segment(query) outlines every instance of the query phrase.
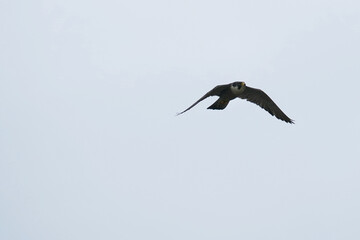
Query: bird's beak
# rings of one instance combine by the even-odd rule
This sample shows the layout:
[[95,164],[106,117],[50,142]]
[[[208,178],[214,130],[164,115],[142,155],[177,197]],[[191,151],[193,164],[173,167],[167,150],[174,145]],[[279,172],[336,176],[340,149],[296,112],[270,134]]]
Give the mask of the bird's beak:
[[241,82],[241,87],[242,87],[246,84],[244,82]]

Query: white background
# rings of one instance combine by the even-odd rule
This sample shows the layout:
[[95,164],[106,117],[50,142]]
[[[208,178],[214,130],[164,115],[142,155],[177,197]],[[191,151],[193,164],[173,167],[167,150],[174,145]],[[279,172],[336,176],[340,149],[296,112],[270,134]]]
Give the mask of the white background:
[[[69,239],[182,239],[299,239],[360,239],[360,113],[359,109],[360,51],[360,1],[329,0],[275,1],[193,1],[116,1],[54,0],[44,1],[0,0],[0,239],[56,240]],[[278,120],[256,105],[239,99],[232,101],[224,111],[206,110],[217,98],[208,98],[183,115],[175,117],[176,113],[182,111],[215,86],[243,79],[249,86],[263,89],[296,124],[292,125]]]

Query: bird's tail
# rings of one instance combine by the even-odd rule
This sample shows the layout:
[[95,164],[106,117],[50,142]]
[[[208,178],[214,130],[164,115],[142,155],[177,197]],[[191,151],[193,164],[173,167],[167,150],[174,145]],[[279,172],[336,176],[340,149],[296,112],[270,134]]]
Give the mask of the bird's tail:
[[224,99],[220,98],[210,106],[209,105],[208,109],[219,110],[225,109],[229,102],[229,100]]

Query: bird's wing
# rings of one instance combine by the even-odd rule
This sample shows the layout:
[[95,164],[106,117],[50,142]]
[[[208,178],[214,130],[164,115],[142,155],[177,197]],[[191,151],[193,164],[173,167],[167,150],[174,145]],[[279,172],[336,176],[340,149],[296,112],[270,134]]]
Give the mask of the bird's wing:
[[294,123],[292,119],[291,119],[284,113],[282,111],[272,100],[266,93],[259,89],[252,88],[250,87],[246,87],[244,91],[239,97],[246,100],[256,104],[267,111],[272,115],[279,119],[289,123]]
[[220,96],[221,92],[230,86],[232,84],[227,84],[225,85],[219,85],[215,87],[211,90],[208,92],[197,101],[189,107],[183,111],[179,113],[176,114],[178,115],[183,114],[185,112],[189,110],[197,104],[208,97],[213,96]]

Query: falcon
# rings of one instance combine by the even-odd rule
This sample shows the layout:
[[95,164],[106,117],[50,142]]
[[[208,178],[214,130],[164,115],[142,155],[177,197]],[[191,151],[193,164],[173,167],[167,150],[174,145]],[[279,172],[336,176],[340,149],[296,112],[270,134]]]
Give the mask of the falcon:
[[236,98],[240,98],[256,104],[277,118],[288,123],[293,124],[294,120],[290,119],[274,102],[266,93],[259,89],[253,88],[246,86],[245,82],[233,82],[233,83],[222,85],[218,85],[208,92],[197,101],[189,107],[183,111],[177,114],[178,115],[182,114],[189,110],[202,101],[207,98],[211,96],[217,96],[220,98],[210,106],[209,105],[208,109],[219,110],[225,109],[230,101]]

